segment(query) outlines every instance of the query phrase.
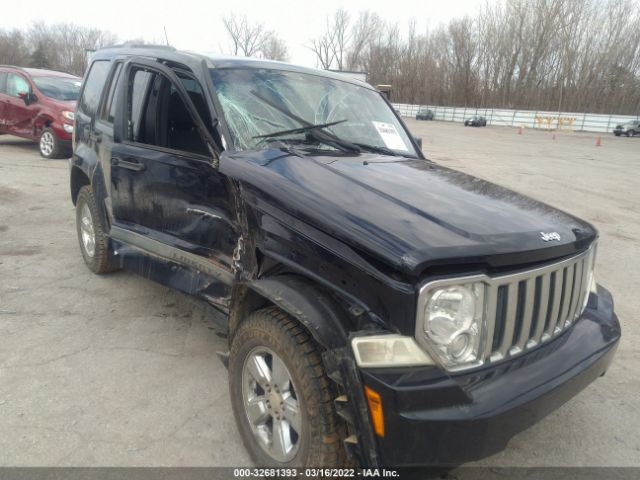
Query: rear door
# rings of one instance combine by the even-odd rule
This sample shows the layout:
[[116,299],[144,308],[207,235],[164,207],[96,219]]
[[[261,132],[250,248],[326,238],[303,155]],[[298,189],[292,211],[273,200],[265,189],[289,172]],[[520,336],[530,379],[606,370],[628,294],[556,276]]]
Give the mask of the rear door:
[[213,278],[224,293],[233,281],[232,259],[239,235],[232,195],[233,186],[214,166],[209,137],[198,126],[211,125],[210,114],[202,87],[190,73],[147,62],[128,61],[122,69],[123,87],[120,94],[114,127],[116,136],[110,155],[110,192],[113,221],[111,231],[112,237],[139,248],[153,255],[177,262]]

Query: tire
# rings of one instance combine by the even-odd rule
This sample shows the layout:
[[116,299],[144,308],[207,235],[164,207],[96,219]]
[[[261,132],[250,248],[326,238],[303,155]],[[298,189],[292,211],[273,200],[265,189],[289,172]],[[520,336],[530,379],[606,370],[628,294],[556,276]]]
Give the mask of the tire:
[[[320,349],[302,326],[292,317],[275,307],[270,307],[253,313],[241,324],[232,341],[229,360],[229,384],[231,401],[237,425],[244,444],[255,464],[262,467],[285,468],[307,466],[317,466],[338,467],[347,465],[346,454],[342,441],[345,428],[335,412],[333,401],[337,395],[334,386],[325,373],[320,354]],[[273,442],[275,432],[284,432],[277,438],[285,438],[283,442]],[[291,413],[297,408],[298,415]],[[254,405],[250,409],[245,405]]]
[[620,136],[620,133],[614,133],[615,136],[618,137]]
[[636,132],[634,130],[630,130],[626,132],[627,137],[631,137],[635,136]]
[[53,159],[64,158],[67,152],[56,135],[49,127],[43,129],[38,142],[39,146],[40,155],[47,159]]
[[90,186],[83,186],[79,192],[76,203],[76,225],[80,249],[85,263],[92,272],[99,274],[111,272],[119,269],[119,266],[115,260],[113,255],[109,248],[108,238],[105,233],[105,228],[101,220]]

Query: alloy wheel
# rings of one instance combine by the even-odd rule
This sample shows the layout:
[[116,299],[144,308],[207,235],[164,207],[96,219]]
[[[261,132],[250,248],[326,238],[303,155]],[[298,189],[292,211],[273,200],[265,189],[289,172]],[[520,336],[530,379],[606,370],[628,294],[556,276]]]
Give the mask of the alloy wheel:
[[253,434],[258,443],[267,454],[278,462],[287,462],[293,459],[298,451],[302,433],[302,418],[295,386],[289,371],[280,357],[271,350],[265,347],[257,347],[250,351],[245,360],[242,371],[243,401],[245,412]]
[[80,228],[83,247],[86,253],[90,257],[94,257],[95,253],[96,245],[95,228],[94,230],[93,219],[88,204],[85,203],[82,207],[80,222]]
[[40,149],[42,154],[47,157],[50,156],[53,151],[55,143],[55,140],[52,133],[46,130],[41,136],[40,141]]

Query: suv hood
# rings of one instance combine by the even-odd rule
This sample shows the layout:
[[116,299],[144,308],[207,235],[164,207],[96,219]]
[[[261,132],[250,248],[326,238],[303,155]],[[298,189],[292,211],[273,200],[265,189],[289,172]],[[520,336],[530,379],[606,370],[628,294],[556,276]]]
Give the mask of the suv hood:
[[[598,235],[592,226],[566,213],[491,183],[425,160],[362,154],[354,156],[300,156],[276,148],[258,152],[253,151],[222,155],[220,171],[239,180],[254,194],[247,200],[263,211],[269,205],[269,214],[276,216],[278,211],[283,211],[341,240],[355,249],[407,274],[418,275],[426,268],[433,265],[470,263],[501,267],[544,261],[572,254],[587,247]],[[551,239],[542,234],[558,233]]]

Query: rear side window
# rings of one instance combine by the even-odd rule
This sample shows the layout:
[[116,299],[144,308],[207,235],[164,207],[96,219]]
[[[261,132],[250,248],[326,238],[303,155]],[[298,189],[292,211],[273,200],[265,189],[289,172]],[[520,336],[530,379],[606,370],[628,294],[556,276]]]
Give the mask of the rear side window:
[[0,72],[0,93],[6,93],[6,87],[7,77],[7,73],[5,72]]
[[84,88],[77,108],[82,112],[93,117],[97,111],[102,91],[108,75],[110,65],[110,61],[95,61],[92,65],[85,82]]

